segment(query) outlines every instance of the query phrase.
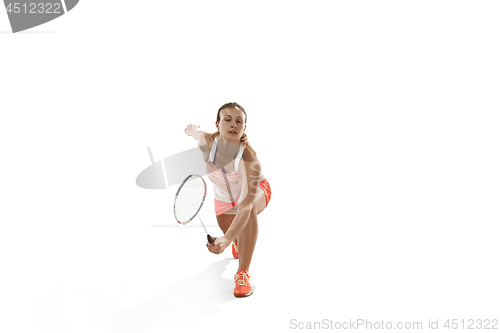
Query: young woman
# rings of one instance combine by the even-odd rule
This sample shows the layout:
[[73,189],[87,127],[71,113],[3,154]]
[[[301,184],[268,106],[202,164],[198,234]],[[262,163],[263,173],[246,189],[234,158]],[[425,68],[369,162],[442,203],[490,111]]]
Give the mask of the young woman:
[[248,142],[245,132],[247,117],[245,110],[238,103],[227,103],[218,110],[216,123],[217,131],[211,134],[200,131],[199,126],[191,125],[187,126],[185,133],[190,136],[194,137],[203,153],[206,164],[208,177],[214,184],[215,210],[218,223],[225,236],[220,237],[214,237],[214,243],[206,245],[209,251],[216,254],[221,254],[232,242],[233,256],[239,259],[239,268],[234,278],[235,282],[234,296],[239,297],[251,296],[252,292],[250,281],[249,268],[258,235],[258,223],[257,216],[266,208],[271,196],[271,188],[261,171],[261,165],[255,152]]

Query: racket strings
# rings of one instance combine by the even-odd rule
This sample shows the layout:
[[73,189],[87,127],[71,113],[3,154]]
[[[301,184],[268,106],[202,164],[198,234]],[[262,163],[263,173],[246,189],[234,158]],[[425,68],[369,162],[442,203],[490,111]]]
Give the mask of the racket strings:
[[176,199],[174,207],[175,215],[179,222],[187,222],[191,220],[196,214],[199,210],[203,202],[206,193],[206,189],[204,181],[199,177],[192,177],[184,183],[178,193]]

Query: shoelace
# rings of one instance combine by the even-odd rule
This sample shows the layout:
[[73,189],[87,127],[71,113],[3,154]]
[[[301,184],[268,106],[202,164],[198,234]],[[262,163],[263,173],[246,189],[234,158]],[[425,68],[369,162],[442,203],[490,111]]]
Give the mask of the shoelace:
[[250,276],[251,275],[247,273],[243,271],[238,273],[237,273],[234,278],[236,284],[243,286],[250,286],[250,284],[246,281],[249,281]]

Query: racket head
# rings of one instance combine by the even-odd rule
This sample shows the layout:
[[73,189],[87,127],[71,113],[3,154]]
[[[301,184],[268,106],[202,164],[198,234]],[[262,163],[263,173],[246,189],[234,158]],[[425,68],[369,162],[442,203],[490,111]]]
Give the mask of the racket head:
[[185,225],[195,218],[199,212],[203,204],[207,194],[207,186],[204,180],[201,176],[193,174],[186,177],[179,187],[175,195],[173,211],[177,222],[182,225]]

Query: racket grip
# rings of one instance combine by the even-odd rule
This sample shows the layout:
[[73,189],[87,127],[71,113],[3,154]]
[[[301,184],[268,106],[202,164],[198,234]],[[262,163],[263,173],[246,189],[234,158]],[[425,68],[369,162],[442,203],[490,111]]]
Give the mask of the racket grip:
[[210,235],[207,235],[208,242],[211,244],[215,241],[214,240]]

